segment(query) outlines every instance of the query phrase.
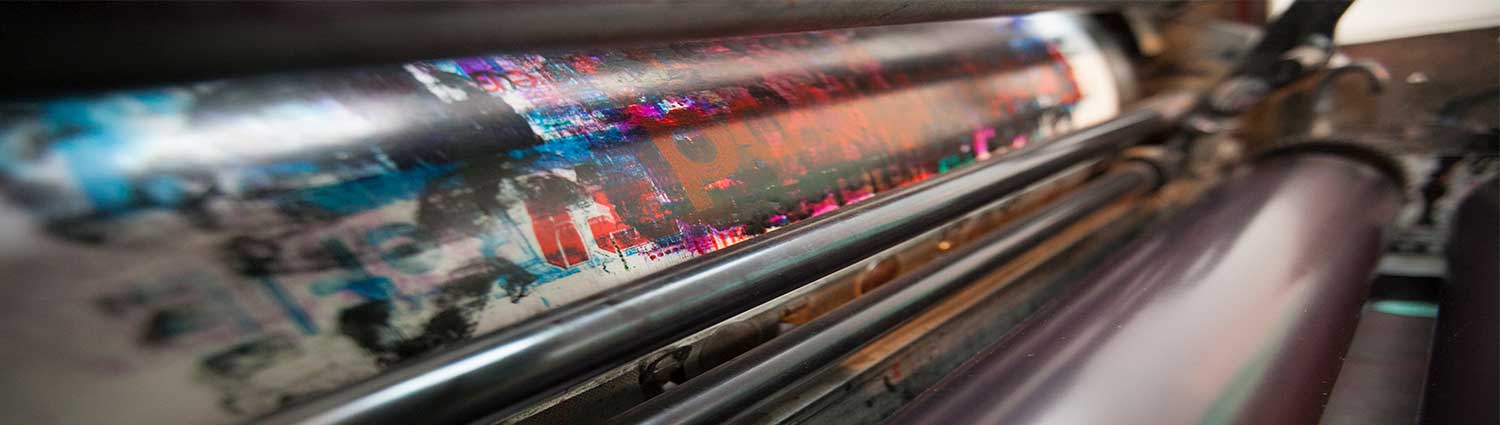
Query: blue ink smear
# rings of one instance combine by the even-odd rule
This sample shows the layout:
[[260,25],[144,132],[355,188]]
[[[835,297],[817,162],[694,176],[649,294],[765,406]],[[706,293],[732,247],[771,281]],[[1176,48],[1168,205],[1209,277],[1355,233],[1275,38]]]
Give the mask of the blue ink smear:
[[269,294],[270,293],[277,303],[294,322],[295,322],[305,335],[312,335],[318,333],[318,328],[307,313],[292,299],[278,283],[269,277],[257,279]]
[[429,181],[449,174],[457,167],[452,165],[435,166],[428,165],[325,186],[297,190],[279,198],[281,202],[301,207],[312,207],[331,214],[346,215],[376,209],[395,202],[413,199],[420,195]]
[[[145,131],[125,124],[145,116],[179,113],[187,104],[184,97],[164,91],[147,91],[90,101],[71,99],[52,102],[44,106],[46,118],[54,126],[79,130],[76,134],[57,141],[49,148],[62,158],[77,185],[96,210],[106,214],[121,214],[139,208],[143,203],[119,160],[132,155]],[[156,196],[163,193],[162,182],[156,182]]]

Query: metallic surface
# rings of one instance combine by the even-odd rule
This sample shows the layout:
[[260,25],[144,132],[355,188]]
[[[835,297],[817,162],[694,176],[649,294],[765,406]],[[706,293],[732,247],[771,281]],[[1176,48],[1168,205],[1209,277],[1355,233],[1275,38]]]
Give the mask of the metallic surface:
[[[0,108],[0,271],[6,273],[0,330],[22,349],[0,351],[0,361],[18,370],[0,378],[0,389],[27,389],[0,403],[0,422],[225,423],[253,418],[404,365],[491,332],[746,241],[774,236],[809,218],[841,223],[840,210],[863,205],[888,192],[984,163],[998,168],[954,181],[1002,177],[1001,190],[1041,174],[1010,167],[1053,166],[1112,150],[1117,139],[1048,150],[1057,135],[1113,117],[1124,99],[1109,55],[1077,15],[1045,14],[1023,17],[622,46],[515,52],[355,69],[281,74],[7,104]],[[933,222],[855,221],[892,226],[848,237],[881,245]],[[578,376],[526,369],[501,371],[508,385],[549,386]],[[745,309],[799,282],[781,282],[764,293],[732,295],[705,318]],[[920,196],[935,210],[971,205],[973,195],[944,192]],[[710,324],[692,321],[659,328],[672,337]],[[634,350],[671,342],[631,338]],[[681,317],[667,308],[653,324]]]
[[1081,423],[1168,424],[1191,423],[1315,423],[1354,329],[1371,273],[1381,251],[1382,229],[1400,206],[1401,192],[1390,179],[1364,164],[1333,155],[1313,153],[1273,157],[1232,178],[1194,205],[1122,252],[1118,260],[1095,271],[1075,291],[923,394],[891,422],[900,424]]
[[[1354,0],[1332,0],[1310,1],[1296,1],[1263,29],[1263,37],[1251,51],[1244,57],[1234,73],[1234,78],[1246,78],[1264,81],[1272,88],[1277,88],[1322,67],[1331,51],[1334,27]],[[1298,50],[1310,48],[1322,50],[1316,53],[1309,53]]]
[[1205,185],[1202,179],[1175,179],[1147,196],[1133,197],[1101,209],[1032,250],[905,322],[835,365],[813,374],[803,383],[776,394],[754,410],[746,412],[728,423],[745,424],[825,425],[881,423],[963,363],[1022,324],[1036,311],[1067,290],[1145,231],[1151,221],[1159,220],[1165,212],[1189,205]]
[[[661,358],[679,355],[685,350],[690,352],[725,327],[746,322],[756,322],[769,315],[778,319],[779,328],[804,324],[854,299],[855,286],[881,262],[897,258],[903,269],[914,270],[971,241],[959,236],[974,230],[977,236],[1005,225],[1011,220],[1043,206],[1064,193],[1078,187],[1102,171],[1102,162],[1112,158],[1101,158],[1093,161],[1087,161],[1014,193],[999,197],[991,203],[889,248],[873,253],[861,260],[796,289],[772,301],[758,305],[727,320],[663,347],[640,359],[596,376],[553,398],[533,404],[497,423],[531,425],[573,424],[602,422],[647,400],[651,390],[642,388],[642,374]],[[681,384],[685,375],[672,377],[671,382]],[[1117,217],[1101,213],[1105,219]]]
[[1005,263],[1010,261],[1063,228],[1121,198],[1150,189],[1159,177],[1151,166],[1130,162],[1122,169],[1111,173],[1044,208],[966,247],[880,287],[841,307],[675,388],[611,420],[623,424],[720,424],[739,413],[755,409],[756,403],[827,366]]
[[1449,279],[1442,288],[1426,394],[1422,401],[1421,424],[1491,424],[1500,422],[1500,411],[1495,410],[1500,396],[1500,347],[1500,267],[1495,263],[1500,249],[1500,180],[1492,179],[1475,187],[1456,210],[1447,251]]
[[669,0],[602,1],[576,0],[561,2],[518,1],[400,4],[299,3],[256,4],[90,5],[7,5],[0,9],[0,27],[7,28],[7,42],[0,44],[6,57],[25,57],[7,68],[6,78],[0,79],[0,95],[52,93],[145,84],[158,84],[298,69],[368,65],[519,48],[757,34],[977,18],[1058,8],[1111,7],[1140,2],[1099,0],[916,1],[912,0],[693,1]]
[[1218,84],[1203,100],[1201,110],[1222,116],[1231,116],[1245,112],[1265,99],[1268,94],[1320,69],[1326,65],[1332,54],[1332,34],[1338,21],[1353,0],[1327,0],[1323,1],[1296,1],[1263,29],[1263,35],[1253,48],[1241,58],[1229,78]]
[[477,339],[474,343],[427,358],[403,368],[268,418],[268,423],[401,423],[419,419],[431,423],[452,423],[472,420],[489,413],[500,415],[604,369],[635,358],[660,345],[722,320],[748,306],[761,303],[862,258],[865,254],[892,245],[986,203],[997,195],[1017,190],[1090,157],[1119,149],[1166,127],[1166,117],[1145,108],[1068,135],[1037,148],[936,178],[899,193],[850,206],[849,211],[744,242],[706,258],[659,274],[615,292],[566,306],[554,313]]
[[744,424],[876,424],[891,416],[907,402],[1020,323],[1034,311],[1067,288],[1080,271],[1091,269],[1120,247],[1149,219],[1154,208],[1134,198],[1104,208],[1020,257],[920,313],[835,364],[760,402],[756,409],[744,412],[727,423]]

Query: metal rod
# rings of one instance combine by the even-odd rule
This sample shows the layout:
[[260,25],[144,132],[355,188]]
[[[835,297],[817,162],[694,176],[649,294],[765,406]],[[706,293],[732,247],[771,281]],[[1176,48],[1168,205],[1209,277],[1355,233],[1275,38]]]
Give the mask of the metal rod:
[[985,238],[857,299],[833,311],[612,419],[613,424],[722,424],[738,413],[753,409],[754,405],[845,356],[949,295],[1019,256],[1073,223],[1126,196],[1146,191],[1159,183],[1160,178],[1152,165],[1130,162],[1064,198]]
[[[747,241],[605,294],[580,301],[434,356],[416,360],[407,366],[312,401],[283,410],[264,419],[265,423],[463,423],[489,415],[498,417],[632,359],[735,314],[741,308],[762,303],[860,259],[868,253],[888,247],[1089,158],[1116,151],[1166,128],[1175,111],[1146,107],[1061,137],[1032,150],[949,174]],[[1147,102],[1157,106],[1173,102]]]
[[1037,0],[987,1],[835,0],[706,2],[660,1],[468,2],[404,4],[312,3],[220,3],[157,5],[125,5],[11,4],[0,6],[0,28],[6,28],[8,42],[0,43],[4,57],[27,58],[8,65],[6,78],[0,80],[0,96],[38,95],[212,79],[284,71],[381,64],[493,52],[511,49],[757,34],[968,19],[1062,8],[1120,7],[1131,2],[1104,0]]
[[1394,180],[1361,162],[1325,153],[1272,156],[1235,177],[1121,253],[1121,257],[1080,281],[1078,288],[926,391],[894,418],[895,424],[1084,423],[1162,424],[1167,423],[1316,423],[1336,377],[1368,289],[1371,274],[1382,251],[1382,229],[1401,206],[1402,192]]

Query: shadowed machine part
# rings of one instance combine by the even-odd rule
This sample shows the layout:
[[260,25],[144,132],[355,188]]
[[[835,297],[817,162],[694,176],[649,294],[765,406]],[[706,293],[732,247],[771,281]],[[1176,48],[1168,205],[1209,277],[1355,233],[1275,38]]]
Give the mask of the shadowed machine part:
[[1494,424],[1500,417],[1493,402],[1500,393],[1496,359],[1500,357],[1497,347],[1497,305],[1500,301],[1500,271],[1495,262],[1494,250],[1500,243],[1500,180],[1493,179],[1478,186],[1465,198],[1456,211],[1447,253],[1450,280],[1442,289],[1440,308],[1425,396],[1422,403],[1422,424]]
[[794,330],[613,419],[612,424],[722,424],[737,413],[754,409],[756,403],[825,367],[961,288],[1015,258],[1060,230],[1116,201],[1148,190],[1162,182],[1154,166],[1131,162],[1041,210],[967,247],[862,296],[832,312]]
[[1397,183],[1382,169],[1349,156],[1304,151],[1264,158],[1122,252],[1117,260],[1095,271],[1068,294],[914,400],[892,421],[897,424],[1098,423],[1316,423],[1355,327],[1381,247],[1383,229],[1403,200]]
[[[510,49],[635,42],[816,30],[980,18],[1064,8],[1106,8],[1134,2],[1115,0],[1011,0],[998,2],[955,0],[919,1],[805,0],[790,2],[775,0],[737,1],[731,6],[719,2],[649,1],[603,1],[570,1],[563,5],[546,2],[476,2],[366,5],[354,3],[204,3],[167,7],[119,4],[73,5],[6,4],[0,11],[0,26],[21,42],[0,45],[5,57],[24,57],[0,84],[0,94],[48,95],[128,85],[157,84],[269,72],[380,64],[450,55],[480,54]],[[224,51],[224,46],[237,46],[232,55]]]
[[1020,189],[1086,159],[1118,150],[1164,128],[1169,121],[1163,113],[1149,107],[1065,136],[1039,149],[931,180],[898,194],[855,205],[845,212],[736,245],[710,258],[685,265],[607,295],[582,301],[535,320],[477,339],[474,343],[428,358],[308,404],[297,406],[268,418],[267,423],[400,423],[421,418],[432,423],[461,422],[492,414],[501,406],[517,406],[561,389],[600,370],[623,364],[653,349],[797,287],[993,200],[996,196]]

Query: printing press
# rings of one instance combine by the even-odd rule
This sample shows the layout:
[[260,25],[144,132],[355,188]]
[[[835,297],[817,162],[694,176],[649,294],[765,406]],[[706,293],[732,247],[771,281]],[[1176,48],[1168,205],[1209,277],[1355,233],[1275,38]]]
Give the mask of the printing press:
[[[574,1],[0,4],[0,40],[8,65],[0,85],[0,362],[0,424],[1499,424],[1500,182],[1500,6],[1455,0],[1452,8],[1386,1],[842,0]],[[1441,13],[1463,15],[1459,26],[1408,34],[1397,24]]]

